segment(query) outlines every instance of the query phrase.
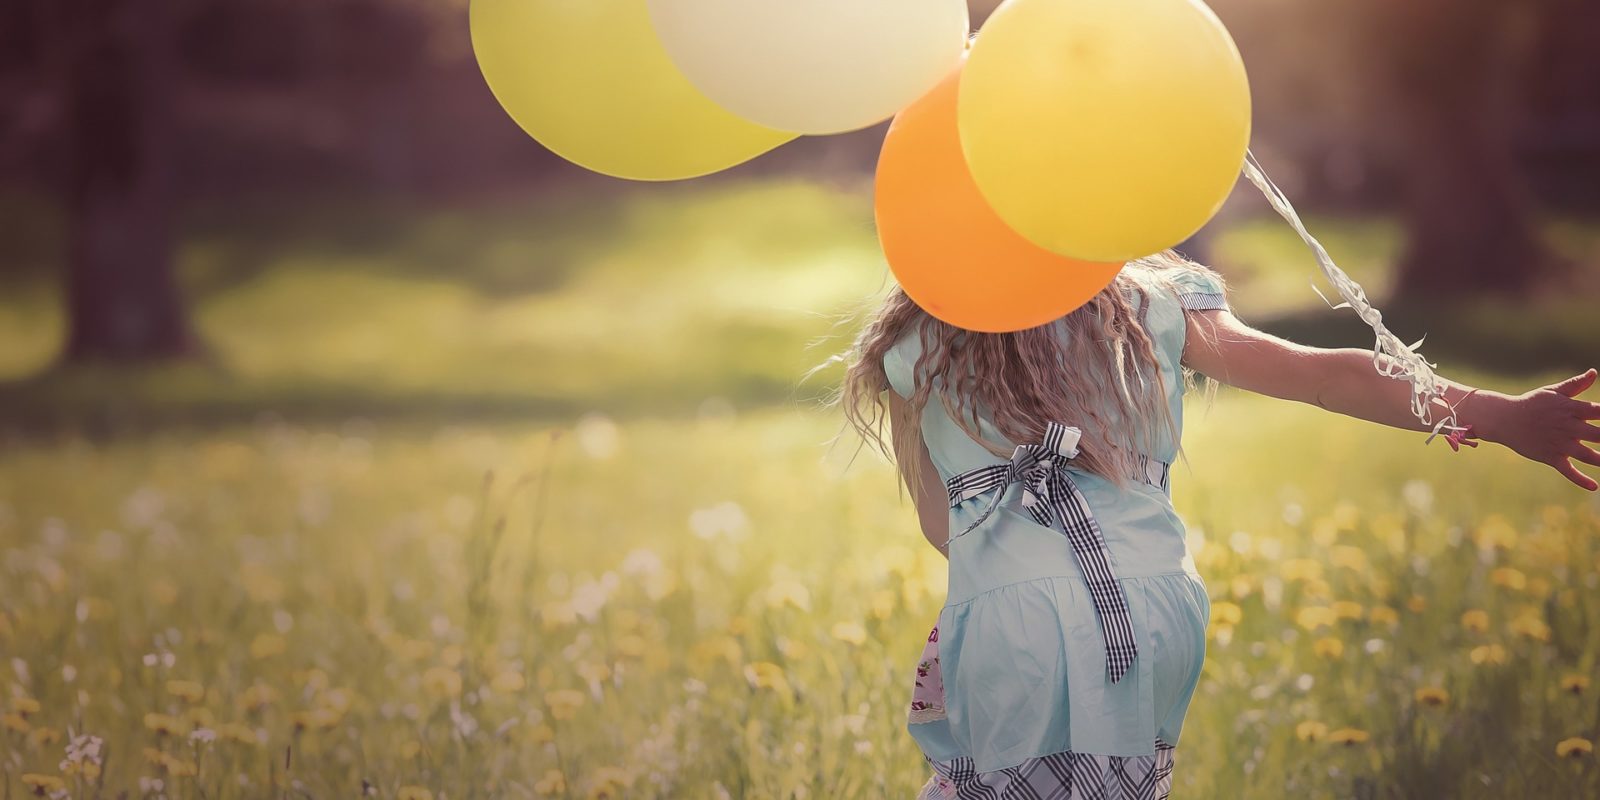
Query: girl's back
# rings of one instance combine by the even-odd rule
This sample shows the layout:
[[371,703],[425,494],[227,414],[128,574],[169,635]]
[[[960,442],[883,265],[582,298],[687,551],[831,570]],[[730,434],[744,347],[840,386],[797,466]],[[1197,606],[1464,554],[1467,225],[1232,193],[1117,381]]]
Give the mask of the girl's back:
[[[1161,374],[1159,399],[1175,424],[1166,432],[1152,433],[1134,457],[1127,481],[1117,482],[1084,467],[1069,444],[1052,451],[1032,448],[1027,475],[998,478],[1007,463],[965,429],[937,396],[955,381],[918,379],[915,367],[925,350],[919,326],[909,326],[881,356],[888,387],[903,398],[922,396],[919,433],[939,478],[951,491],[948,597],[924,654],[909,730],[953,797],[1008,796],[1019,781],[1046,797],[1073,771],[1116,773],[1142,789],[1127,796],[1158,797],[1204,658],[1210,600],[1185,543],[1185,528],[1171,506],[1169,474],[1181,437],[1185,309],[1226,307],[1223,285],[1206,270],[1170,270],[1166,287],[1137,281],[1132,264],[1125,284]],[[1085,445],[1129,414],[1128,406],[1083,404],[1081,418],[1046,420],[1081,432]],[[983,403],[968,424],[1003,450],[1039,443],[1005,437]],[[1115,388],[1085,369],[1076,379],[1102,381],[1084,389],[1084,397],[1107,397]],[[1122,626],[1137,652],[1119,669],[1123,644],[1115,630]],[[1051,336],[1082,335],[1059,320],[1048,327]],[[1038,455],[1054,456],[1045,467],[1036,463]]]

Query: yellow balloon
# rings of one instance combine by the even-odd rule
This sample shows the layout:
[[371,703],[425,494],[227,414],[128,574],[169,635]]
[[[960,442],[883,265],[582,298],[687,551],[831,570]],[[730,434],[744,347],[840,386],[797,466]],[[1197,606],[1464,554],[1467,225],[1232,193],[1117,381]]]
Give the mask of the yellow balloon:
[[963,149],[974,179],[994,211],[1020,234],[1047,250],[1088,261],[1118,262],[1142,257],[1176,245],[1199,230],[1220,208],[1240,174],[1250,135],[1250,94],[1244,66],[1232,38],[1210,9],[1197,0],[1008,0],[997,9],[975,39],[962,80],[958,113]]
[[691,85],[671,61],[653,29],[645,0],[470,0],[469,21],[473,50],[489,87],[502,106],[527,133],[561,157],[596,172],[636,180],[675,180],[705,175],[742,163],[795,138],[796,134],[764,128],[724,110]]

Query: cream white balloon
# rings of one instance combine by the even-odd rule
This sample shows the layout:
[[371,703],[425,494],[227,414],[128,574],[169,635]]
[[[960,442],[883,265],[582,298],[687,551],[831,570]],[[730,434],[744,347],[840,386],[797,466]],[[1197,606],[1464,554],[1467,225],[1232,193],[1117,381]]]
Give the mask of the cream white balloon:
[[704,94],[728,111],[763,126],[796,133],[822,135],[861,129],[889,118],[936,86],[960,62],[970,28],[966,0],[648,0],[651,17],[661,42],[680,71]]

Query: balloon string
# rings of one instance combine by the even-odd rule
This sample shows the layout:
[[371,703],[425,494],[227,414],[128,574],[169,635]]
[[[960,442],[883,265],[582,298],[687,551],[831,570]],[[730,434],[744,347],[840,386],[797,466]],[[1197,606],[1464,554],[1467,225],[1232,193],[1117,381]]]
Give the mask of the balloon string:
[[[1411,410],[1431,432],[1423,444],[1428,443],[1443,430],[1459,432],[1467,429],[1457,424],[1453,407],[1444,400],[1447,384],[1432,371],[1437,365],[1429,362],[1415,351],[1426,336],[1407,346],[1383,324],[1381,312],[1370,303],[1363,288],[1336,265],[1322,244],[1311,235],[1287,198],[1265,174],[1251,152],[1247,151],[1243,174],[1265,195],[1268,202],[1295,230],[1312,251],[1322,271],[1345,300],[1336,306],[1312,283],[1313,290],[1333,309],[1350,307],[1375,332],[1376,340],[1373,350],[1374,368],[1384,376],[1408,381],[1412,387]],[[1445,417],[1435,422],[1431,418],[1432,403],[1436,401],[1449,411]],[[1388,354],[1393,361],[1386,366],[1381,362],[1383,354]]]

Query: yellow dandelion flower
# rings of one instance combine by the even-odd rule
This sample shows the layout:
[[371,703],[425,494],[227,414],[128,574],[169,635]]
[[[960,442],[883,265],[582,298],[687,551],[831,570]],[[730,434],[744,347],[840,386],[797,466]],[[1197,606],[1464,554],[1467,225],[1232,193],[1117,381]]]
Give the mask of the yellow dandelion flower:
[[318,696],[317,703],[321,707],[343,714],[348,712],[353,702],[353,693],[347,689],[340,688],[327,691]]
[[648,650],[649,646],[647,641],[644,637],[637,634],[626,634],[617,639],[614,646],[619,656],[631,658],[639,658],[644,656]]
[[1326,547],[1334,543],[1337,539],[1339,528],[1335,520],[1328,517],[1320,517],[1312,521],[1311,528],[1312,540],[1319,545]]
[[253,746],[258,746],[263,743],[263,738],[258,730],[242,723],[230,722],[217,727],[217,733],[224,741]]
[[580,662],[576,668],[577,674],[587,682],[602,682],[611,676],[612,671],[609,665],[601,662]]
[[1368,618],[1374,625],[1384,625],[1393,626],[1399,624],[1399,615],[1396,609],[1392,607],[1384,605],[1375,605],[1368,612]]
[[1588,739],[1581,737],[1571,737],[1558,743],[1556,747],[1556,754],[1561,758],[1571,757],[1575,758],[1591,754],[1593,750],[1593,743]]
[[755,688],[766,688],[781,692],[787,692],[790,688],[781,665],[772,662],[760,661],[745,665],[744,673],[750,685]]
[[726,629],[729,634],[736,637],[741,636],[749,632],[751,628],[751,624],[749,618],[743,615],[733,615],[727,622]]
[[453,669],[446,667],[433,667],[425,671],[422,677],[422,684],[425,691],[437,697],[451,698],[459,696],[462,690],[462,677],[460,673]]
[[415,759],[421,752],[423,748],[422,744],[414,740],[403,743],[400,749],[400,753],[403,758],[407,760]]
[[576,690],[564,689],[546,692],[544,699],[550,710],[551,716],[558,720],[569,720],[575,718],[577,710],[585,703],[585,694]]
[[1370,564],[1366,552],[1361,548],[1348,545],[1340,545],[1332,548],[1329,557],[1329,562],[1334,566],[1361,572],[1368,571]]
[[490,682],[490,688],[495,692],[501,694],[512,694],[522,691],[526,686],[526,681],[521,672],[513,670],[505,670],[496,675]]
[[1574,673],[1570,673],[1563,676],[1560,680],[1560,687],[1562,691],[1567,691],[1577,694],[1583,693],[1588,687],[1591,679],[1586,675]]
[[1231,642],[1234,629],[1232,625],[1215,623],[1208,625],[1207,632],[1208,636],[1219,644],[1224,646]]
[[1365,609],[1362,604],[1352,601],[1345,600],[1334,602],[1331,606],[1332,611],[1337,619],[1360,620],[1365,616]]
[[585,796],[591,800],[612,800],[623,796],[623,791],[633,783],[633,776],[621,768],[610,766],[605,766],[597,769],[590,777],[590,787]]
[[47,796],[54,793],[66,791],[66,785],[63,779],[57,776],[37,773],[24,773],[21,777],[22,783],[34,794],[38,796]]
[[203,701],[205,697],[205,689],[198,682],[186,680],[168,680],[165,687],[168,693],[180,699],[190,703],[198,703]]
[[168,756],[162,751],[156,748],[148,747],[143,747],[142,752],[143,758],[149,763],[153,765],[160,766],[164,764]]
[[8,730],[19,733],[26,733],[31,730],[31,726],[23,715],[13,712],[0,715],[0,726]]
[[861,645],[866,641],[867,633],[865,629],[861,624],[851,621],[839,621],[832,626],[831,635],[836,639],[852,645]]
[[448,644],[440,650],[439,659],[446,666],[453,668],[459,667],[465,657],[465,651],[459,644]]
[[1460,619],[1460,623],[1466,630],[1476,633],[1483,633],[1487,631],[1491,622],[1486,611],[1479,609],[1472,609],[1463,613]]
[[1315,578],[1302,581],[1302,595],[1308,599],[1317,600],[1325,600],[1331,598],[1333,594],[1332,587],[1325,579]]
[[276,691],[270,686],[258,683],[249,687],[238,697],[237,704],[241,711],[254,712],[261,711],[276,700]]
[[264,660],[286,653],[288,648],[287,640],[283,636],[273,633],[261,633],[254,637],[249,646],[249,652],[252,659],[257,660]]
[[1296,615],[1296,622],[1300,627],[1310,630],[1325,626],[1331,627],[1336,623],[1337,617],[1331,608],[1320,606],[1309,606],[1300,609]]
[[397,800],[433,800],[433,793],[428,789],[424,787],[412,785],[401,786],[397,795]]
[[202,706],[191,706],[183,713],[182,718],[189,723],[191,729],[196,727],[209,728],[214,727],[215,715],[209,708]]
[[146,728],[160,736],[185,736],[189,731],[189,726],[179,719],[166,714],[152,713],[145,714],[143,721]]
[[159,605],[166,606],[172,605],[177,601],[179,594],[179,587],[171,581],[164,578],[157,578],[149,584],[149,590],[153,600]]
[[1297,580],[1306,581],[1322,579],[1323,573],[1323,564],[1319,561],[1303,558],[1285,560],[1280,567],[1280,574],[1283,579],[1291,581]]
[[42,707],[40,703],[35,699],[23,696],[13,698],[11,702],[11,710],[25,719],[30,715],[39,713]]
[[1518,538],[1517,532],[1506,517],[1499,513],[1490,513],[1484,517],[1475,535],[1476,542],[1480,548],[1486,549],[1497,547],[1507,549],[1515,548]]
[[1420,595],[1411,595],[1406,602],[1407,609],[1413,613],[1421,613],[1425,611],[1427,607],[1427,601],[1425,597]]
[[1527,579],[1524,573],[1514,568],[1502,566],[1490,571],[1490,580],[1494,585],[1518,591],[1524,590],[1527,586]]
[[338,726],[344,716],[334,709],[324,708],[316,708],[309,710],[297,712],[291,715],[291,724],[299,731],[315,729],[320,730],[328,730]]
[[539,724],[530,729],[528,737],[531,742],[535,744],[545,744],[554,741],[555,735],[553,728],[547,724]]
[[161,767],[170,775],[177,777],[194,777],[198,775],[198,765],[195,761],[169,756],[164,761]]
[[[436,646],[432,641],[425,639],[403,639],[397,647],[400,657],[406,660],[414,662],[421,662],[432,658],[437,650]],[[546,625],[546,630],[550,629],[550,625]]]
[[570,603],[564,600],[547,603],[540,608],[540,615],[543,626],[546,631],[551,631],[575,624],[578,618],[576,611]]
[[1325,723],[1318,721],[1308,720],[1298,723],[1295,730],[1297,738],[1302,741],[1315,741],[1326,737],[1329,729]]
[[1213,623],[1228,625],[1238,625],[1242,620],[1242,609],[1239,605],[1229,602],[1217,602],[1212,604],[1210,618]]
[[802,641],[786,637],[780,637],[777,643],[780,652],[785,658],[796,661],[804,659],[809,652],[809,647]]
[[77,762],[69,761],[63,762],[62,771],[64,777],[75,777],[80,776],[84,779],[92,782],[97,780],[101,773],[101,766],[93,761],[87,761]]
[[1314,652],[1319,656],[1331,659],[1338,659],[1342,656],[1344,649],[1344,643],[1339,639],[1332,637],[1321,637],[1314,642]]
[[1354,728],[1343,728],[1327,733],[1327,740],[1331,743],[1337,744],[1352,745],[1365,742],[1370,738],[1369,733],[1363,730]]
[[28,733],[28,742],[34,749],[40,749],[57,744],[62,741],[62,732],[56,729],[45,727],[38,727]]
[[1238,575],[1230,579],[1229,586],[1230,595],[1236,599],[1243,599],[1249,596],[1254,590],[1254,583],[1248,576]]
[[1539,641],[1549,641],[1551,634],[1551,629],[1543,620],[1537,617],[1524,615],[1514,618],[1508,625],[1509,630],[1515,635]]
[[698,642],[694,645],[693,652],[696,659],[702,661],[726,660],[730,666],[736,666],[743,662],[743,649],[739,642],[729,636],[717,636]]
[[568,789],[564,774],[558,769],[547,769],[543,776],[534,785],[535,792],[541,796],[551,796],[565,793]]
[[1447,691],[1439,687],[1423,687],[1416,690],[1414,694],[1415,700],[1420,704],[1430,706],[1441,706],[1448,702],[1449,696]]
[[1469,656],[1472,663],[1480,665],[1487,664],[1504,664],[1507,660],[1507,652],[1500,644],[1489,644],[1476,647],[1471,650]]
[[777,581],[770,586],[766,594],[766,601],[768,606],[775,609],[789,606],[802,611],[809,611],[811,604],[809,589],[803,584],[791,579]]

